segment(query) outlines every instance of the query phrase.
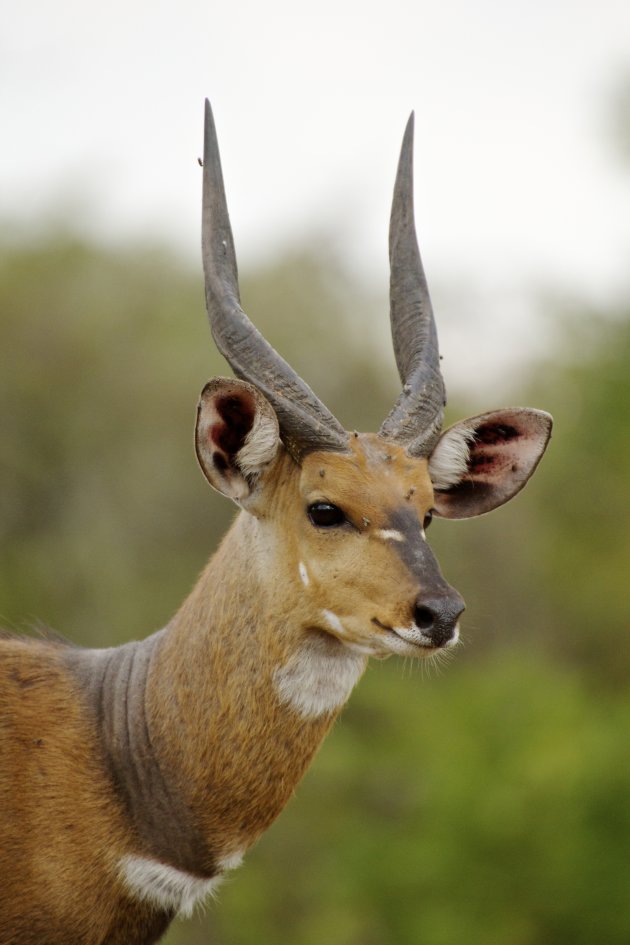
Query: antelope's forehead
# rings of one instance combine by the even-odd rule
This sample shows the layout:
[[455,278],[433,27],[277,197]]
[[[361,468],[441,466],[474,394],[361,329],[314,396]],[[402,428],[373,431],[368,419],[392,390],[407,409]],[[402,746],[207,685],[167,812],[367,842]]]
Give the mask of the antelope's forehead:
[[351,436],[349,453],[315,452],[307,456],[303,464],[301,480],[301,492],[307,502],[323,499],[348,508],[356,506],[363,515],[373,514],[378,520],[394,509],[415,507],[426,511],[433,503],[433,491],[426,460],[409,456],[403,447],[389,443],[374,434],[360,434]]

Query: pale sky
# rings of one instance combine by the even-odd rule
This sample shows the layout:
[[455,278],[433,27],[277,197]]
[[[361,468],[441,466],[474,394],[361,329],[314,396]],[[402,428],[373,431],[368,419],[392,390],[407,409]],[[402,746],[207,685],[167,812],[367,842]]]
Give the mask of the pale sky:
[[622,76],[630,74],[630,4],[625,0],[482,0],[335,2],[177,0],[109,0],[108,4],[87,4],[82,0],[4,0],[0,36],[0,221],[24,222],[64,214],[81,228],[113,241],[146,234],[172,244],[194,264],[198,264],[203,98],[213,103],[240,266],[265,258],[308,232],[328,233],[352,266],[385,291],[387,276],[387,222],[398,150],[409,110],[416,109],[416,211],[419,239],[430,283],[445,309],[445,330],[456,359],[470,356],[473,318],[482,317],[500,349],[525,343],[533,314],[526,296],[538,287],[566,288],[605,301],[628,284],[630,174],[616,157],[609,129],[610,100]]

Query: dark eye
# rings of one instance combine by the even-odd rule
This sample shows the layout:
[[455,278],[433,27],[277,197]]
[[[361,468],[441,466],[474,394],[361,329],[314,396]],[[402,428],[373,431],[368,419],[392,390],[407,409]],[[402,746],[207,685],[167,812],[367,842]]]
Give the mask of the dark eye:
[[344,523],[346,518],[342,510],[338,507],[332,504],[324,502],[318,502],[310,505],[307,510],[308,515],[313,525],[324,528],[328,528],[338,526]]
[[433,517],[433,513],[432,511],[428,511],[425,516],[423,522],[423,528],[426,532],[427,527],[428,528],[432,521]]

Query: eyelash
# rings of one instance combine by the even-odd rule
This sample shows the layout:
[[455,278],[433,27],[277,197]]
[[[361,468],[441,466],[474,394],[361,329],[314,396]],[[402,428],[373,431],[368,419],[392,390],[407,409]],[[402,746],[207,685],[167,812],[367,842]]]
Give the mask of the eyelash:
[[313,525],[318,528],[332,528],[337,527],[347,522],[346,516],[340,508],[332,503],[322,502],[316,502],[307,507],[307,513],[310,520]]
[[[332,503],[324,502],[316,502],[307,507],[307,512],[308,516],[314,527],[321,528],[334,528],[344,524],[348,521],[342,509]],[[430,509],[425,515],[422,526],[424,531],[428,529],[433,519],[433,513]]]

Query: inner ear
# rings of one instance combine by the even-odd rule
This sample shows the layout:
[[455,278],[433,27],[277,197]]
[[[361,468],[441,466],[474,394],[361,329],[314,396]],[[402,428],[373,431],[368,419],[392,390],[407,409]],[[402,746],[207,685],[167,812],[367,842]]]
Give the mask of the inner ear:
[[253,427],[256,407],[253,396],[246,390],[238,390],[216,396],[211,403],[211,410],[214,414],[208,433],[213,452],[212,458],[215,465],[223,469],[234,466],[236,456],[244,446],[247,437]]
[[458,422],[443,434],[429,460],[429,471],[434,487],[435,512],[447,518],[464,518],[481,514],[497,507],[512,498],[525,484],[535,469],[546,447],[551,431],[551,417],[544,412],[528,408],[508,408]]
[[195,440],[198,460],[208,481],[222,493],[239,502],[247,498],[253,490],[262,471],[275,457],[279,443],[278,421],[272,407],[254,386],[237,379],[215,378],[208,383],[202,392],[198,408]]

